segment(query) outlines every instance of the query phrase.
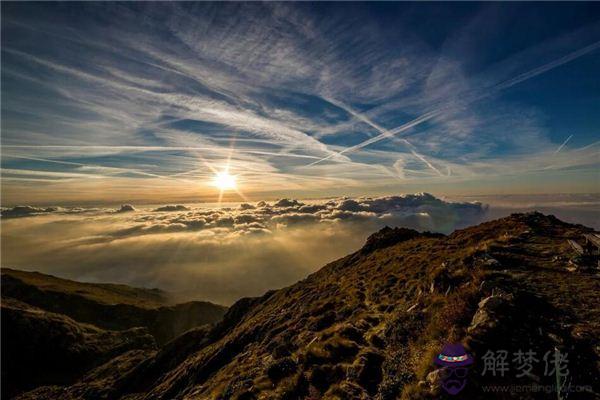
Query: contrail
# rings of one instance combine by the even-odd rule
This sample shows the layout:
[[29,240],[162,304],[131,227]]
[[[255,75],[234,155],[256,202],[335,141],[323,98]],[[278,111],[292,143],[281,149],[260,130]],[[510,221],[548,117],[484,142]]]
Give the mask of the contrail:
[[559,153],[564,146],[568,143],[573,136],[572,133],[557,149],[554,154],[555,154]]
[[[149,151],[153,152],[166,151],[209,151],[216,152],[220,151],[224,152],[228,149],[209,147],[177,146],[127,146],[125,145],[121,146],[117,145],[113,146],[109,145],[30,145],[3,145],[2,148],[45,149],[62,149],[67,150],[71,149],[82,150],[112,150],[135,151]],[[309,155],[292,153],[279,153],[259,150],[247,149],[236,149],[236,152],[250,154],[273,156],[280,157],[299,158],[318,159],[318,157]]]
[[548,63],[529,71],[519,75],[496,86],[500,90],[507,88],[524,81],[567,63],[578,58],[599,48],[600,48],[600,41],[591,44]]
[[[97,168],[107,170],[111,170],[117,172],[122,172],[135,174],[157,178],[164,179],[168,178],[165,176],[147,172],[136,169],[125,168],[81,163],[68,161],[48,159],[35,157],[31,157],[16,155],[6,154],[3,156],[13,158],[44,162],[65,165],[69,165],[82,167]],[[110,176],[104,175],[100,175],[96,174],[95,176],[100,176],[106,178]],[[47,171],[39,171],[42,172],[49,172]],[[184,181],[189,183],[190,181]]]
[[419,159],[440,176],[444,176],[439,170],[424,157],[413,150],[412,153],[413,155]]
[[[511,87],[569,62],[599,48],[600,46],[600,41],[596,42],[548,63],[521,74],[515,77],[495,85],[488,89],[485,93],[465,99],[458,104],[463,107],[473,102],[488,97],[497,92]],[[361,143],[345,149],[337,153],[333,153],[321,159],[309,164],[309,166],[315,165],[321,162],[342,154],[355,151],[400,133],[442,114],[452,106],[449,104],[426,113],[392,130],[383,132],[379,135],[366,140]]]
[[[343,103],[331,98],[326,98],[327,101],[333,104],[347,112],[353,116],[367,124],[375,129],[381,133],[379,134],[387,134],[390,132],[374,122],[363,114],[357,112],[348,106]],[[422,155],[418,153],[416,147],[411,143],[407,140],[403,138],[398,138],[409,147],[413,155],[419,159],[440,176],[444,175],[436,168]],[[346,149],[339,153],[340,154],[345,153],[348,149]],[[323,160],[319,160],[309,165],[315,164]]]
[[597,145],[600,144],[600,141],[597,141],[587,145],[580,148],[575,149],[574,151],[580,151],[587,150],[587,149]]
[[336,156],[342,155],[349,152],[352,152],[395,135],[409,129],[426,121],[440,114],[441,114],[442,110],[434,110],[423,115],[405,124],[394,129],[380,134],[354,146],[345,149],[339,152],[331,154],[321,159],[309,164],[309,166],[315,165],[323,161],[327,160]]

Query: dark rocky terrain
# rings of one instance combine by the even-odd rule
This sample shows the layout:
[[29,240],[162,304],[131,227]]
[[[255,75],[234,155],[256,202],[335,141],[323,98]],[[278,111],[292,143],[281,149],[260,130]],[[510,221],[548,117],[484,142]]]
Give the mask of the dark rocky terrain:
[[82,377],[85,372],[115,357],[131,350],[150,351],[190,329],[219,321],[227,311],[226,307],[206,302],[196,301],[172,305],[167,294],[157,289],[140,289],[124,285],[83,283],[62,279],[39,273],[2,268],[1,284],[2,294],[2,397],[6,398],[22,390],[30,389],[45,384],[70,384]]
[[[569,384],[585,387],[585,392],[570,393],[568,399],[598,399],[600,391],[600,285],[596,255],[581,262],[566,239],[582,242],[584,234],[594,232],[585,226],[566,224],[553,217],[532,213],[520,214],[454,232],[448,236],[387,228],[371,236],[364,248],[330,264],[292,286],[254,298],[241,299],[230,308],[222,321],[211,327],[193,329],[163,345],[158,351],[142,348],[126,352],[92,370],[71,386],[45,386],[21,395],[19,399],[447,399],[451,398],[438,387],[439,373],[432,361],[444,343],[462,343],[475,360],[465,390],[457,397],[472,399],[564,399],[566,395],[542,391],[485,392],[492,385],[554,385],[557,377],[545,372],[541,357],[548,351],[568,354]],[[518,377],[514,366],[504,376],[484,374],[486,352],[506,351],[511,355],[519,350],[535,352],[540,360],[525,377]]]
[[133,288],[125,285],[80,283],[34,272],[28,272],[2,268],[2,297],[15,299],[47,311],[63,314],[79,322],[89,323],[101,328],[111,330],[121,330],[137,327],[146,327],[155,338],[158,344],[162,344],[191,328],[220,321],[228,308],[207,302],[195,301],[172,305],[167,294],[157,289],[147,289]]
[[79,323],[64,315],[48,312],[10,298],[3,298],[1,309],[2,331],[2,385],[3,397],[9,397],[18,391],[46,384],[69,384],[81,376],[81,372],[88,370],[130,350],[156,350],[156,342],[146,328],[135,328],[119,331],[107,331],[88,324]]

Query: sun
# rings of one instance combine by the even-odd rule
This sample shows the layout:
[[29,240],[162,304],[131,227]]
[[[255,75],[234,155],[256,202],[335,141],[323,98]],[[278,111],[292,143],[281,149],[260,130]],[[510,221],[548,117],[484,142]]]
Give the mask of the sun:
[[229,174],[229,173],[225,171],[223,172],[217,172],[213,179],[213,184],[222,191],[232,189],[236,189],[236,181],[235,177]]

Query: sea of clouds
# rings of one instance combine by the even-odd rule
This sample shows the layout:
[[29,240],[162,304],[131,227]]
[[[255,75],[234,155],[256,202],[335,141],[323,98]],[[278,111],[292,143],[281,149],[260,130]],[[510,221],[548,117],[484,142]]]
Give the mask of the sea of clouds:
[[116,282],[145,287],[159,287],[171,292],[181,300],[193,298],[228,304],[242,297],[259,295],[268,290],[292,284],[325,264],[360,248],[369,234],[387,225],[448,233],[456,229],[479,223],[485,218],[488,207],[478,202],[449,202],[424,193],[398,196],[330,199],[321,201],[303,201],[284,199],[272,202],[244,203],[229,207],[214,208],[188,205],[166,205],[154,207],[136,207],[127,204],[116,209],[19,206],[2,210],[2,266],[39,271],[73,279],[97,282]]

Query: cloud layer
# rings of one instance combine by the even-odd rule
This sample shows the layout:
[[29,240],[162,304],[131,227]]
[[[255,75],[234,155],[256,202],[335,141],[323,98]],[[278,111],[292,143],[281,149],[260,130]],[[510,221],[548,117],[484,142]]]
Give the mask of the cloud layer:
[[456,203],[444,201],[427,194],[369,198],[341,198],[324,201],[300,201],[293,199],[282,199],[275,202],[243,203],[231,208],[202,208],[190,206],[167,206],[134,210],[124,213],[97,209],[86,211],[56,208],[28,218],[11,218],[20,208],[3,212],[2,233],[3,265],[37,270],[83,280],[121,282],[135,285],[164,287],[183,298],[194,297],[228,304],[241,296],[257,295],[267,290],[290,284],[330,261],[360,248],[369,234],[386,225],[444,232],[476,223],[485,217],[486,207],[479,203]]

